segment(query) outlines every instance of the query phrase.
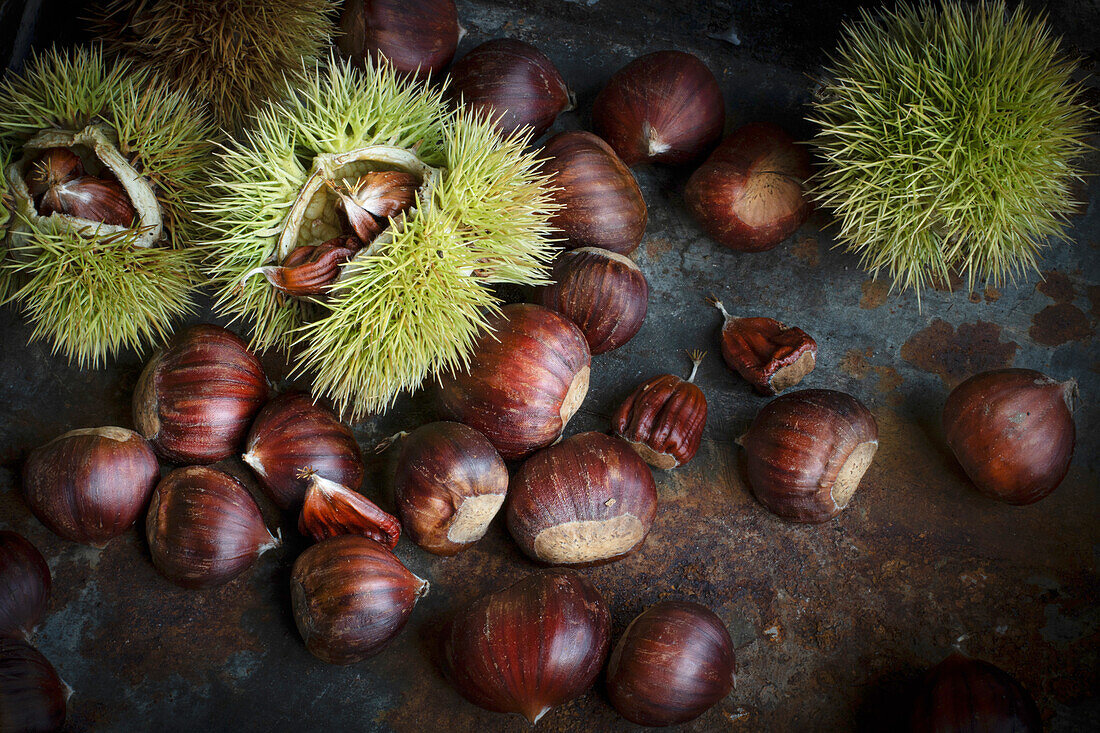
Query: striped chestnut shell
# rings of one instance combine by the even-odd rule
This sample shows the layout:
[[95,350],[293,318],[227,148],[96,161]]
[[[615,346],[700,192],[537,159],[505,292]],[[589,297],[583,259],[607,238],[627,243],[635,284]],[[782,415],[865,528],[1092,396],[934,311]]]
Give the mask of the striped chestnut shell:
[[698,451],[707,419],[707,400],[701,389],[692,382],[699,362],[697,360],[690,379],[684,380],[672,374],[659,375],[642,383],[629,395],[612,416],[611,425],[615,434],[622,438],[651,466],[666,470],[678,467],[690,461]]

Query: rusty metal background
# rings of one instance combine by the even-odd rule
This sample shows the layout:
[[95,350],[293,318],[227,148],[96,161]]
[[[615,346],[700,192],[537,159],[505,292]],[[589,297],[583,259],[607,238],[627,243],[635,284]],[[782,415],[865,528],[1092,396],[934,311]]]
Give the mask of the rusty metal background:
[[[652,287],[647,321],[638,336],[623,349],[594,358],[591,392],[569,431],[608,429],[606,416],[636,383],[659,372],[687,372],[684,348],[709,348],[698,379],[711,409],[703,447],[694,462],[675,472],[656,472],[661,502],[654,530],[639,553],[612,565],[586,570],[612,606],[616,637],[635,614],[659,599],[686,598],[709,605],[726,621],[738,648],[737,690],[685,730],[784,731],[895,730],[908,682],[955,647],[994,662],[1016,675],[1035,696],[1050,731],[1100,730],[1100,491],[1098,487],[1100,364],[1096,333],[1100,312],[1100,180],[1083,183],[1070,241],[1046,250],[1041,272],[1013,285],[969,291],[961,281],[924,293],[920,310],[913,294],[892,294],[834,246],[821,213],[772,253],[740,256],[711,243],[685,213],[681,195],[687,172],[641,167],[636,172],[650,208],[649,230],[636,256]],[[0,311],[0,525],[26,534],[46,555],[55,577],[49,614],[34,640],[73,688],[68,727],[72,731],[525,730],[522,720],[488,713],[468,704],[442,680],[435,661],[440,621],[466,600],[510,583],[532,570],[498,521],[480,544],[451,560],[430,556],[403,539],[396,552],[433,586],[400,638],[376,658],[345,668],[330,667],[308,655],[292,624],[288,586],[289,567],[304,544],[271,504],[263,503],[270,523],[280,523],[290,540],[237,581],[208,593],[180,590],[155,574],[138,527],[100,551],[61,541],[32,518],[18,491],[20,462],[30,449],[73,427],[130,424],[129,400],[143,357],[125,352],[107,370],[81,371],[49,353],[10,306]],[[459,52],[503,34],[533,42],[550,55],[579,95],[579,111],[562,115],[554,129],[587,127],[591,100],[613,70],[642,52],[679,47],[705,59],[723,84],[731,126],[757,119],[773,120],[805,139],[812,132],[800,118],[850,3],[662,2],[655,0],[539,0],[523,3],[459,0],[461,20],[470,32]],[[765,401],[723,366],[717,351],[718,314],[703,302],[713,292],[737,313],[773,316],[811,332],[820,345],[819,366],[804,384],[850,391],[870,406],[879,423],[881,447],[852,504],[838,519],[817,527],[787,524],[770,515],[751,497],[734,441]],[[944,445],[938,417],[948,389],[973,372],[1010,364],[1080,381],[1077,455],[1063,486],[1037,505],[1017,509],[987,500],[972,490]],[[1091,103],[1097,106],[1097,3],[1060,0],[1046,6],[1052,25],[1083,59]],[[546,716],[539,729],[549,731],[631,730],[598,689]],[[430,419],[431,406],[414,395],[384,416],[355,426],[362,447]],[[46,4],[34,36],[38,45],[79,36],[73,2]],[[386,507],[386,455],[373,458],[364,491]],[[279,354],[265,359],[276,380],[288,371]],[[7,3],[3,23],[16,17],[19,3]],[[1090,173],[1100,172],[1100,154],[1086,161]],[[227,467],[248,480],[242,463]],[[9,25],[0,41],[13,43]]]

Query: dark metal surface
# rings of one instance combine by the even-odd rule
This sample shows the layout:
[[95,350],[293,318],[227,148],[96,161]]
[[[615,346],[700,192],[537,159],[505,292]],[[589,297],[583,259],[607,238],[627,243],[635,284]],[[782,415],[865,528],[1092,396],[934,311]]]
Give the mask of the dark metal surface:
[[[593,359],[592,390],[569,432],[607,428],[607,416],[636,383],[659,372],[687,373],[683,348],[709,349],[698,379],[712,408],[703,447],[691,465],[656,474],[661,502],[653,532],[639,553],[611,565],[585,570],[610,602],[617,636],[633,616],[658,599],[685,598],[708,604],[727,622],[738,650],[737,690],[686,730],[894,730],[906,684],[956,646],[1014,673],[1033,694],[1051,731],[1100,729],[1100,522],[1097,322],[1100,318],[1100,180],[1090,177],[1068,242],[1045,251],[1040,274],[1001,288],[927,290],[919,311],[913,294],[896,295],[861,271],[855,258],[834,250],[821,213],[772,253],[739,256],[709,241],[685,213],[681,193],[687,173],[641,167],[636,172],[650,208],[650,229],[635,256],[651,283],[649,314],[640,334],[623,349]],[[30,330],[11,307],[0,310],[0,525],[22,532],[44,552],[54,573],[54,598],[34,640],[72,688],[70,730],[524,730],[527,723],[468,705],[441,677],[435,659],[440,621],[466,600],[513,582],[532,570],[498,521],[481,544],[452,559],[433,558],[403,539],[397,554],[433,586],[401,636],[378,657],[346,668],[329,667],[308,655],[294,628],[289,602],[288,569],[305,544],[269,502],[263,504],[270,523],[281,523],[288,541],[234,583],[205,593],[178,589],[154,573],[139,526],[101,551],[60,541],[31,516],[18,491],[20,462],[30,449],[73,427],[131,424],[129,401],[143,358],[127,352],[105,370],[80,371],[28,340]],[[612,71],[642,52],[672,47],[698,53],[720,77],[732,126],[757,118],[779,122],[804,139],[812,132],[801,120],[818,69],[847,10],[842,3],[696,3],[693,10],[652,0],[541,0],[525,4],[460,1],[461,20],[470,32],[459,53],[488,38],[505,35],[534,42],[553,59],[578,93],[580,112],[562,115],[555,129],[586,127],[592,98]],[[766,512],[748,491],[734,441],[765,401],[723,366],[717,351],[718,313],[703,302],[713,292],[734,312],[772,316],[810,331],[820,345],[819,365],[804,384],[850,391],[871,408],[879,422],[881,447],[850,508],[821,527],[786,524]],[[1030,367],[1081,383],[1077,454],[1064,485],[1040,504],[1019,508],[994,503],[973,491],[944,445],[938,417],[949,388],[974,371],[1008,365]],[[1047,7],[1053,25],[1082,56],[1095,106],[1097,3],[1062,1]],[[630,730],[598,689],[544,717],[540,730]],[[430,406],[422,396],[404,399],[388,415],[355,426],[363,448],[430,418]],[[364,491],[386,505],[384,456],[374,457]],[[277,354],[265,360],[275,379],[288,371]],[[720,41],[734,19],[741,46]],[[1087,168],[1100,173],[1100,155],[1092,153]],[[242,464],[231,461],[229,469],[250,480]]]

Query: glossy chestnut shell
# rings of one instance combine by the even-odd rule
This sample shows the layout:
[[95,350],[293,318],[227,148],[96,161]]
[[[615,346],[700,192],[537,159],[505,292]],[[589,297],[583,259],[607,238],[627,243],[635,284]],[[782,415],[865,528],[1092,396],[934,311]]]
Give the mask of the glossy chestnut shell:
[[64,725],[66,718],[66,705],[69,692],[51,663],[35,648],[23,640],[0,638],[0,731],[14,733],[60,731]]
[[360,535],[374,540],[391,550],[398,544],[401,526],[397,518],[385,512],[370,500],[345,486],[312,474],[299,518],[298,531],[318,542],[335,536],[346,535]]
[[28,638],[44,614],[48,604],[52,582],[50,570],[44,558],[34,545],[21,535],[12,531],[0,530],[0,637],[19,637]]
[[752,385],[758,393],[768,395],[777,394],[801,382],[816,366],[817,342],[800,328],[788,326],[774,319],[766,317],[736,317],[727,312],[720,301],[712,300],[713,304],[721,311],[724,320],[720,335],[721,352],[727,365]]
[[401,73],[424,79],[430,75],[438,76],[453,59],[461,34],[455,0],[347,0],[340,18],[340,33],[336,38],[336,43],[343,55],[361,64],[384,57]]
[[955,651],[926,674],[918,686],[909,718],[909,733],[979,732],[1000,733],[1040,733],[1043,729],[1041,717],[1032,697],[1015,678],[989,662],[970,658]]
[[707,419],[707,400],[701,389],[692,382],[670,374],[662,374],[643,382],[625,399],[612,416],[611,423],[613,432],[625,441],[651,466],[667,470],[683,465],[692,459],[698,450]]

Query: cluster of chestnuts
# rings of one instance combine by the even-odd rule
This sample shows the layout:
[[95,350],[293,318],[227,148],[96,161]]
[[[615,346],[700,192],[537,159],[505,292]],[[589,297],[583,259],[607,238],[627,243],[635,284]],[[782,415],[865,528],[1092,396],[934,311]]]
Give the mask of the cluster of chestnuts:
[[99,175],[92,175],[86,170],[84,161],[74,151],[64,147],[52,147],[42,151],[28,165],[24,180],[37,212],[41,216],[61,214],[93,222],[121,226],[133,225],[137,213],[123,185],[114,177],[109,168],[103,168]]

